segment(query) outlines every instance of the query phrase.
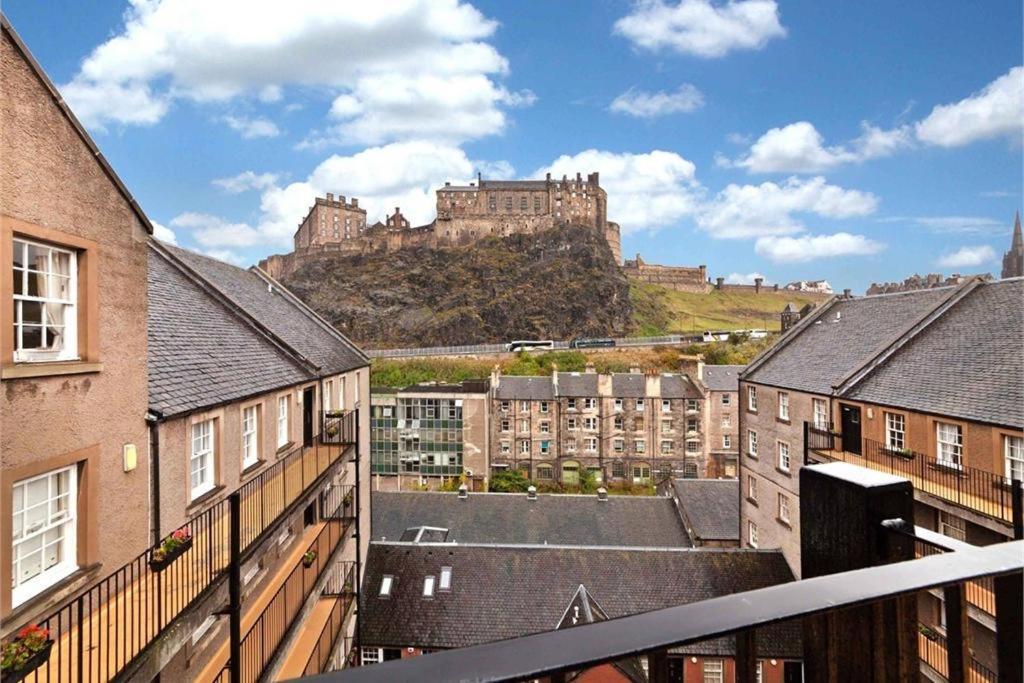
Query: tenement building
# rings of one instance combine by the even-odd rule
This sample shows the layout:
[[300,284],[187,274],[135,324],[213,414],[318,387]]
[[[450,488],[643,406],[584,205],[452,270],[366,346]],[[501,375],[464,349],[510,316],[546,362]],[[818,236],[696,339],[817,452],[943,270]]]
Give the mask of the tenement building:
[[[345,662],[356,632],[354,602],[369,541],[369,423],[358,415],[369,406],[367,357],[278,283],[260,272],[240,269],[153,240],[149,221],[4,17],[0,61],[3,71],[0,122],[4,163],[0,172],[0,253],[9,273],[0,280],[0,319],[6,331],[0,343],[0,545],[0,635],[4,648],[3,678],[17,678],[6,652],[28,624],[43,629],[52,645],[35,659],[29,679],[53,682],[168,679],[191,680],[282,678],[328,670]],[[295,645],[311,638],[321,643],[314,651]],[[234,645],[247,655],[230,658]]]
[[736,365],[703,365],[701,377],[707,391],[707,455],[706,478],[726,478],[735,479],[738,474],[739,432],[739,416],[738,383],[739,374],[746,366]]
[[[839,460],[909,478],[914,486],[917,525],[977,546],[1000,542],[1011,536],[1010,480],[1024,478],[1024,356],[1020,352],[1020,332],[1024,327],[1024,278],[988,282],[975,278],[959,286],[830,301],[799,322],[779,343],[754,360],[740,377],[741,535],[746,547],[781,548],[795,574],[800,575],[800,470],[806,463]],[[994,623],[991,593],[971,592],[973,644],[983,662],[994,658],[994,637],[984,625]],[[922,606],[922,622],[933,625],[942,622],[940,598]]]

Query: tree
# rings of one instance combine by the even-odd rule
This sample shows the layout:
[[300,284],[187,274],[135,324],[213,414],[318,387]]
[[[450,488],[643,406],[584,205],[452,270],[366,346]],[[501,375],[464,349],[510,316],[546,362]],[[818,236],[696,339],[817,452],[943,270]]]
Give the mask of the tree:
[[521,470],[504,470],[493,474],[490,479],[489,486],[489,491],[494,492],[503,492],[507,493],[526,492],[528,488],[532,483]]

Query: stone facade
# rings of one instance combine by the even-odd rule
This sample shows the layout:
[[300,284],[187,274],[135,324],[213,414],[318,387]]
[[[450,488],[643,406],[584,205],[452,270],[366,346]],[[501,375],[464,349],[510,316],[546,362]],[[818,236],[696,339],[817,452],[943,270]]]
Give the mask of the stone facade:
[[623,261],[623,272],[630,278],[640,282],[657,285],[674,290],[698,293],[707,293],[710,288],[707,278],[706,265],[694,267],[654,265],[646,263],[638,253],[634,259]]
[[1019,277],[1024,276],[1024,236],[1022,236],[1022,230],[1019,210],[1015,215],[1015,219],[1010,250],[1005,253],[1002,261],[1001,278]]
[[865,295],[887,294],[951,286],[959,286],[972,277],[981,277],[987,280],[992,279],[990,273],[978,276],[964,275],[957,273],[952,274],[947,278],[940,273],[932,273],[924,276],[915,274],[900,282],[872,283]]
[[733,479],[738,476],[739,435],[738,398],[738,391],[729,391],[709,390],[707,403],[708,411],[708,454],[706,470],[706,478],[726,478]]
[[308,248],[348,242],[359,239],[364,233],[366,228],[366,211],[358,206],[358,199],[353,198],[348,203],[343,195],[336,197],[331,193],[327,193],[325,198],[318,197],[294,235],[294,247],[296,252]]

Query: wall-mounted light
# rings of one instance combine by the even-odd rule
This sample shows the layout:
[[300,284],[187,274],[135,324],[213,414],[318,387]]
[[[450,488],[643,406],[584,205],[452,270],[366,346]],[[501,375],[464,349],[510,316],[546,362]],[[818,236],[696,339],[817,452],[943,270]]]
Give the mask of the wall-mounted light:
[[137,465],[137,450],[135,444],[125,444],[123,447],[123,471],[127,473],[136,469]]

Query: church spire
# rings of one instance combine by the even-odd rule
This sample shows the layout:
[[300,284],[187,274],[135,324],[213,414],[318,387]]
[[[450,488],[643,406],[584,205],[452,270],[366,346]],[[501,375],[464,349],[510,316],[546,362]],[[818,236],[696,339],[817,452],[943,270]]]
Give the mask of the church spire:
[[1019,209],[1016,213],[1011,247],[1011,251],[1018,250],[1024,248],[1024,237],[1022,237],[1022,232],[1020,212]]

